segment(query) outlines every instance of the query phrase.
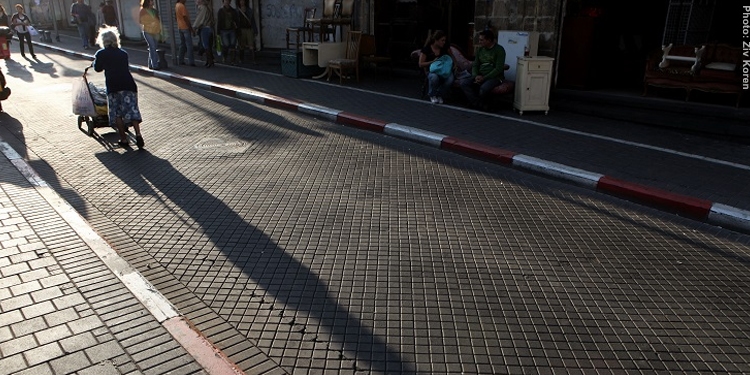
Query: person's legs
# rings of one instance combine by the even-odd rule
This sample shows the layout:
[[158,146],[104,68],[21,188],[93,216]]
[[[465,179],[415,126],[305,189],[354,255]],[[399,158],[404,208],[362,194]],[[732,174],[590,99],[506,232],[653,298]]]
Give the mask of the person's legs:
[[428,73],[427,80],[428,78],[428,95],[431,99],[437,96],[438,94],[438,89],[440,82],[440,78],[437,74],[433,73]]
[[478,106],[478,99],[476,92],[476,85],[474,82],[474,77],[468,76],[470,77],[465,78],[460,81],[460,86],[465,96],[467,101],[470,106]]
[[89,26],[87,22],[82,22],[84,23],[78,23],[77,26],[80,38],[81,38],[83,45],[83,46],[86,50],[89,46],[89,36],[88,34],[89,30]]
[[450,74],[447,78],[444,79],[442,83],[439,87],[437,91],[437,96],[442,99],[442,98],[446,97],[454,82],[455,78],[454,74]]
[[27,41],[29,49],[30,55],[31,53],[32,58],[36,58],[34,51],[30,33],[27,33],[25,37]]
[[156,51],[157,43],[154,35],[149,33],[143,32],[143,36],[147,43],[149,51],[148,60],[148,67],[151,69],[158,69],[159,66],[158,55]]
[[190,31],[185,29],[184,34],[185,35],[186,51],[189,65],[195,65],[195,61],[193,48],[193,44],[192,35]]
[[230,43],[229,48],[231,61],[232,63],[236,63],[237,55],[237,32],[234,30],[230,30],[229,35]]
[[184,65],[185,63],[184,58],[187,51],[185,33],[189,31],[180,29],[179,32],[179,36],[180,44],[179,44],[177,60],[178,65]]
[[501,81],[497,78],[492,78],[484,81],[479,88],[479,102],[481,107],[486,110],[488,104],[488,99],[493,89],[501,84]]
[[121,146],[125,146],[128,144],[127,133],[126,135],[126,130],[122,117],[117,117],[115,121],[120,139],[120,141],[119,142]]
[[24,35],[29,35],[27,34],[21,33],[17,33],[18,38],[19,42],[20,52],[22,56],[25,56],[24,37]]

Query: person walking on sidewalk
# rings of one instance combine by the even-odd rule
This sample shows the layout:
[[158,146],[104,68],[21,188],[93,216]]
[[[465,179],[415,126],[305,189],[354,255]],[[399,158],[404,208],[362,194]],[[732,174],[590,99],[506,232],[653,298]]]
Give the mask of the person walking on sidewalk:
[[134,128],[136,135],[136,144],[140,149],[145,145],[141,134],[140,127],[142,120],[138,105],[137,87],[129,68],[129,61],[127,52],[120,48],[120,40],[117,28],[112,26],[100,28],[97,43],[101,48],[95,53],[94,60],[92,64],[96,72],[104,71],[109,113],[109,122],[117,126],[120,139],[119,144],[123,147],[128,147],[128,142],[125,123],[129,123]]
[[178,65],[185,65],[185,54],[187,54],[189,66],[195,66],[192,37],[195,33],[192,26],[187,9],[185,6],[185,0],[177,0],[175,6],[175,10],[177,22],[180,41],[180,46],[178,52],[178,57],[177,61]]
[[243,64],[245,50],[250,50],[254,62],[255,60],[255,35],[257,35],[257,27],[254,16],[253,8],[249,5],[247,0],[237,0],[237,12],[239,16],[238,23],[239,27],[238,44],[239,62]]
[[24,7],[20,4],[16,4],[15,7],[17,11],[11,18],[11,25],[18,36],[21,56],[25,57],[24,40],[27,42],[30,53],[33,59],[36,59],[32,45],[30,32],[28,28],[31,24],[31,19],[24,13]]
[[217,29],[221,38],[221,52],[224,63],[235,63],[236,55],[236,50],[238,23],[239,16],[236,10],[231,7],[231,0],[223,0],[223,5],[218,12],[218,22]]
[[114,6],[114,0],[106,0],[103,7],[102,6],[103,20],[105,25],[110,26],[119,27],[119,23],[117,17],[117,13]]
[[486,99],[494,88],[502,84],[504,77],[504,69],[506,54],[505,48],[495,43],[495,34],[490,30],[484,30],[479,33],[479,41],[480,47],[476,49],[475,58],[472,67],[471,77],[464,78],[460,84],[461,88],[465,95],[470,106],[477,109],[488,110]]
[[143,0],[141,9],[139,15],[139,22],[142,27],[143,36],[147,43],[149,51],[148,60],[148,67],[153,70],[159,70],[162,63],[157,52],[157,44],[162,31],[162,26],[157,11],[153,7],[154,3],[153,0]]
[[82,40],[84,50],[85,49],[89,49],[90,30],[90,22],[94,22],[92,11],[89,5],[85,4],[83,0],[77,0],[77,2],[73,3],[70,11],[72,19],[77,26],[79,35]]
[[0,5],[0,26],[9,27],[10,27],[9,18],[7,13],[3,5],[1,3]]
[[193,24],[193,29],[199,34],[201,45],[206,54],[206,61],[205,65],[208,69],[214,65],[213,43],[214,35],[214,27],[215,25],[213,13],[211,9],[211,4],[209,0],[197,0],[198,8],[198,13]]

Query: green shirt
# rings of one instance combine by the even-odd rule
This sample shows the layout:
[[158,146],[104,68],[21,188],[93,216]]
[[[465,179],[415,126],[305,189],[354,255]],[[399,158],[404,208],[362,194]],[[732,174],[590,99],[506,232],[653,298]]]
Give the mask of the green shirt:
[[488,49],[483,47],[478,48],[476,52],[476,57],[472,66],[472,76],[482,75],[485,79],[496,78],[504,81],[504,69],[506,54],[505,49],[497,43],[493,47]]

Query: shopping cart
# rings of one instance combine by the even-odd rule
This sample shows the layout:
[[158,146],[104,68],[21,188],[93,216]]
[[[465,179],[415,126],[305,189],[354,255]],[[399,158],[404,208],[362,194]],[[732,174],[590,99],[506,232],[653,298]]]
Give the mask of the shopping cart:
[[[87,79],[87,73],[90,68],[90,66],[85,69],[80,82],[77,83],[85,88],[78,87],[73,89],[73,113],[78,116],[78,128],[83,131],[83,124],[88,125],[85,131],[88,136],[92,136],[95,128],[104,127],[113,127],[109,122],[107,98],[106,88],[94,84]],[[87,91],[90,98],[90,103],[85,100],[87,98],[77,96],[82,94],[84,90]]]

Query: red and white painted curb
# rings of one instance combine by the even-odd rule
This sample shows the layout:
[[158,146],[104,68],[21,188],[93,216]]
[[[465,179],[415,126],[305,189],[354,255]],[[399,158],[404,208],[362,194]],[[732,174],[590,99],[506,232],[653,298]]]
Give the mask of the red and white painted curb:
[[[719,226],[748,233],[750,233],[750,211],[744,210],[730,206],[630,182],[564,165],[461,139],[412,127],[370,118],[314,104],[279,97],[244,88],[210,82],[165,71],[154,71],[138,65],[131,65],[131,69],[163,78],[189,84],[214,92],[262,104],[322,117],[340,124],[377,132],[433,146],[445,150],[456,152],[573,183],[577,185],[620,197]],[[69,51],[61,50],[67,53],[87,58],[92,56]],[[59,49],[50,45],[43,45],[50,48]]]
[[194,329],[185,318],[181,316],[175,307],[144,278],[138,271],[133,268],[102,238],[95,232],[84,218],[49,186],[15,150],[0,138],[0,151],[21,173],[37,191],[53,208],[60,216],[94,252],[112,272],[131,292],[154,317],[210,375],[244,375],[245,373],[229,360],[227,356]]

